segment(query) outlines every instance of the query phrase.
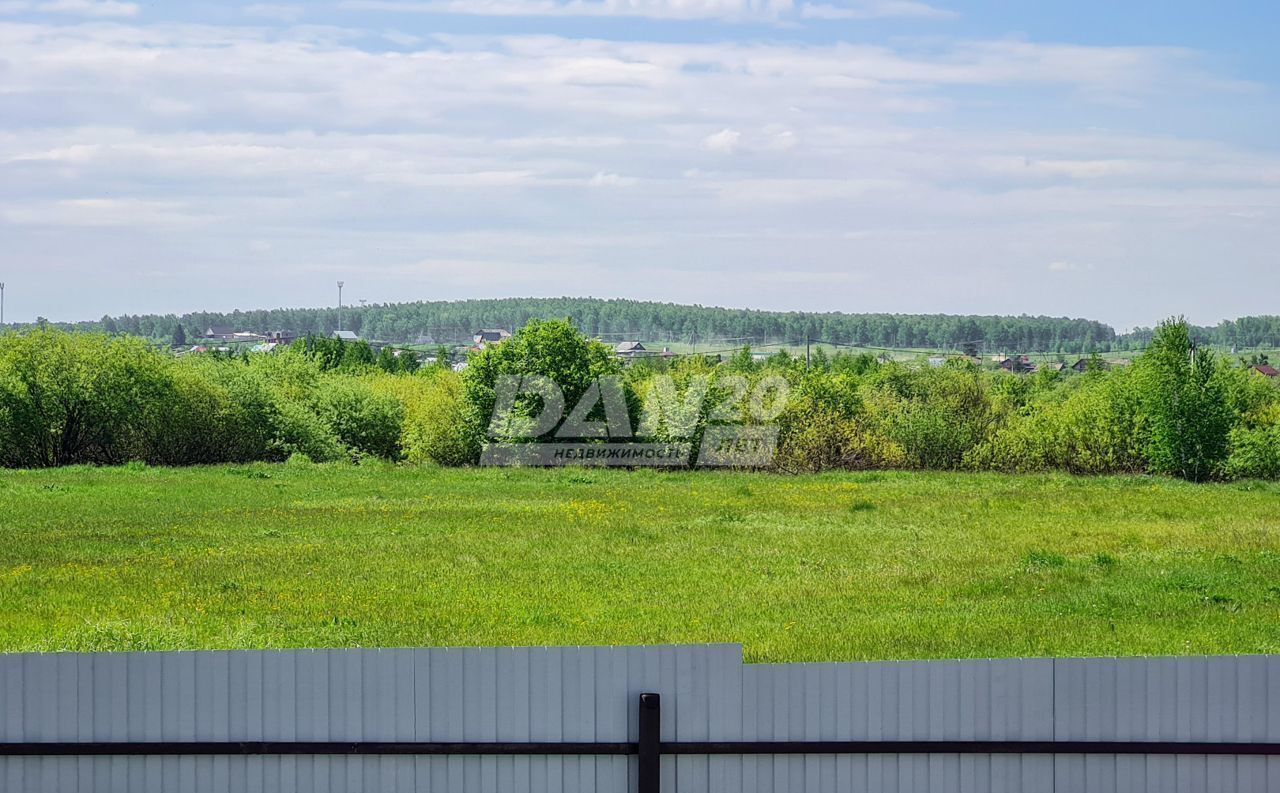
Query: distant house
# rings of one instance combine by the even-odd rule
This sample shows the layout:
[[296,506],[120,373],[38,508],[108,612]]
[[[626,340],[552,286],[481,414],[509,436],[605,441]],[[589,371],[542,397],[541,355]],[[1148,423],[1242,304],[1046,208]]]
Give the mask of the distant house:
[[256,345],[250,348],[250,352],[259,353],[269,353],[275,351],[279,346],[279,344],[274,342],[265,342]]
[[1002,370],[1019,373],[1031,373],[1037,370],[1032,363],[1029,357],[1025,355],[1002,359],[998,365]]
[[358,335],[352,331],[346,330],[336,330],[332,333],[331,338],[340,340],[346,342],[352,342],[359,341]]
[[927,360],[930,367],[935,368],[940,368],[946,364],[947,360],[946,356],[929,356]]
[[647,355],[648,351],[639,341],[625,341],[618,344],[615,348],[615,354],[624,359],[630,359]]
[[489,344],[498,343],[510,337],[512,334],[504,329],[482,329],[473,334],[473,340],[476,346],[482,349]]
[[1280,371],[1270,365],[1264,364],[1253,367],[1253,370],[1257,373],[1264,376],[1273,378],[1280,377]]
[[1062,362],[1051,362],[1043,365],[1041,368],[1056,372],[1063,372],[1068,366]]
[[[1072,371],[1079,373],[1087,372],[1093,359],[1082,358],[1070,367]],[[1098,365],[1103,368],[1106,368],[1106,363],[1098,359]]]
[[234,330],[229,326],[211,326],[203,333],[203,338],[215,340],[230,340],[234,338],[235,334]]
[[264,335],[267,342],[282,345],[289,345],[299,338],[299,334],[293,331],[279,330],[281,331],[271,331]]
[[239,342],[261,342],[266,341],[266,337],[260,334],[249,332],[234,332],[231,340]]

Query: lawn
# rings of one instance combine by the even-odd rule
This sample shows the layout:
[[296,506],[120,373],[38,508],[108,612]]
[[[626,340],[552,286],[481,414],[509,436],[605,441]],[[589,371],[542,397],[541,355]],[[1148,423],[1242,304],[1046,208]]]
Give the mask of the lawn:
[[751,661],[837,660],[999,656],[1280,653],[1280,484],[1197,485],[1147,478],[878,473],[801,477],[703,472],[453,469],[255,464],[209,468],[163,469],[140,467],[0,472],[0,651],[226,648],[742,642]]

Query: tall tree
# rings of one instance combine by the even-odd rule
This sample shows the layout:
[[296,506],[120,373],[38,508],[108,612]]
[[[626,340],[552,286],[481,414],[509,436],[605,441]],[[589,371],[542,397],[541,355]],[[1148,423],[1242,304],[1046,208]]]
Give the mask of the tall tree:
[[1137,370],[1142,408],[1148,424],[1147,458],[1153,472],[1170,474],[1194,481],[1204,481],[1216,475],[1227,455],[1232,416],[1226,397],[1226,389],[1218,362],[1211,351],[1197,348],[1192,339],[1192,328],[1183,318],[1162,322],[1155,331],[1150,347],[1139,360]]

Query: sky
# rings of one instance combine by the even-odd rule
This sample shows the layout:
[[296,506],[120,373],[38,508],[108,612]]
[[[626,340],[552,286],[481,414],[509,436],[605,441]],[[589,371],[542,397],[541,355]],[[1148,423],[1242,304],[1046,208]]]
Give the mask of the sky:
[[1280,313],[1280,47],[1280,4],[1274,2],[855,0],[339,0],[277,3],[0,0],[0,271],[7,321],[72,320],[124,314],[335,305],[341,279],[346,303],[526,296],[600,296],[780,310],[1066,315],[1101,319],[1123,330],[1179,314],[1204,325],[1246,314]]

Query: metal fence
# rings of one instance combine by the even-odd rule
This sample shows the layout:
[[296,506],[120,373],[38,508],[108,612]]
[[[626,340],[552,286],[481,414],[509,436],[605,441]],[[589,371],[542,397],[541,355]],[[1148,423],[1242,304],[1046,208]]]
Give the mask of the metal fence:
[[739,646],[248,651],[171,653],[0,655],[0,791],[641,791],[796,791],[1280,791],[1280,657],[1078,659],[743,665]]

